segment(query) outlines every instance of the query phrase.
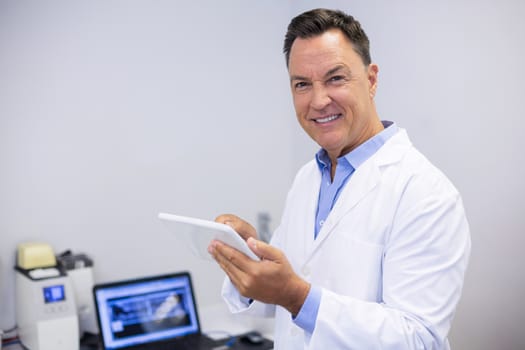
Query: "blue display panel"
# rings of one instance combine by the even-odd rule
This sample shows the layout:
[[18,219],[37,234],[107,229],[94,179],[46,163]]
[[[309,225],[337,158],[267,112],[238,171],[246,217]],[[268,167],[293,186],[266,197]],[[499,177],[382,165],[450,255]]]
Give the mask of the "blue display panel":
[[118,349],[149,342],[169,339],[199,332],[199,328],[196,308],[189,276],[160,276],[160,278],[134,281],[124,284],[103,287],[99,287],[95,293],[95,299],[100,315],[100,325],[106,349]]
[[65,293],[64,286],[62,285],[56,285],[54,286],[44,287],[43,290],[44,297],[45,303],[51,303],[63,301],[65,300]]

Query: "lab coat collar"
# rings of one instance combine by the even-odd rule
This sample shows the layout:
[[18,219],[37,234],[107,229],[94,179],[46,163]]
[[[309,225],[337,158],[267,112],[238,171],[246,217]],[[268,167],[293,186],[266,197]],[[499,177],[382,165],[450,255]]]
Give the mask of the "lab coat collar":
[[381,180],[381,167],[399,162],[403,157],[406,152],[412,145],[405,130],[400,128],[399,131],[389,139],[385,145],[359,167],[349,180],[334,207],[328,216],[317,237],[311,247],[310,257],[320,247],[325,239],[329,236],[340,220],[360,202],[378,185]]

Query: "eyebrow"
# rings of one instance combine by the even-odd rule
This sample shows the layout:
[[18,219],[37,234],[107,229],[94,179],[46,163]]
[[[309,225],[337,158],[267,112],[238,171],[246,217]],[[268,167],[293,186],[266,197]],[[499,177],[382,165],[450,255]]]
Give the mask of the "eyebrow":
[[345,70],[349,75],[350,71],[347,66],[340,64],[342,65],[337,65],[337,66],[329,70],[324,76],[326,78],[327,78],[332,75],[342,70]]
[[[340,64],[329,70],[325,73],[323,77],[325,79],[338,72],[343,70],[347,72],[346,73],[350,74],[350,71],[346,65]],[[291,82],[297,80],[304,80],[308,81],[309,79],[305,77],[298,75],[293,75],[289,78]]]
[[302,76],[297,75],[294,75],[290,76],[290,82],[297,80],[308,80],[307,78]]

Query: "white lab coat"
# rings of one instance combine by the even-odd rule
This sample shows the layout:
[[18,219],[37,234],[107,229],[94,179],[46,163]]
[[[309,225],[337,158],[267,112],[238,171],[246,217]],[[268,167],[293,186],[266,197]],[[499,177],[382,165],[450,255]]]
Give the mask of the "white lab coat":
[[241,312],[260,315],[275,315],[275,349],[289,350],[298,349],[450,349],[447,336],[461,292],[470,251],[470,234],[460,195],[447,178],[413,147],[405,131],[401,128],[386,144],[356,170],[347,184],[315,240],[313,230],[321,176],[314,159],[299,171],[289,192],[281,223],[274,234],[271,244],[283,250],[297,273],[311,284],[322,287],[322,296],[314,331],[311,335],[294,324],[289,313],[282,307],[255,302],[248,306],[227,278],[223,287],[223,294],[232,312]]

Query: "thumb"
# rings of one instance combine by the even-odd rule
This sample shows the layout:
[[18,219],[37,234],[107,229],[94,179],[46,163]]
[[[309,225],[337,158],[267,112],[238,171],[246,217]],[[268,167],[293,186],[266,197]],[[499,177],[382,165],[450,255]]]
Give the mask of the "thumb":
[[280,256],[280,251],[274,247],[268,244],[263,241],[258,240],[250,236],[247,241],[249,248],[262,260],[270,260],[272,261],[279,260]]

